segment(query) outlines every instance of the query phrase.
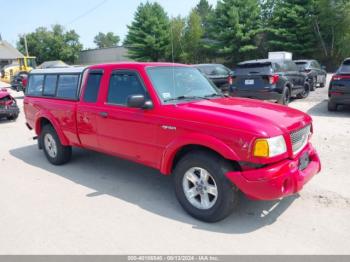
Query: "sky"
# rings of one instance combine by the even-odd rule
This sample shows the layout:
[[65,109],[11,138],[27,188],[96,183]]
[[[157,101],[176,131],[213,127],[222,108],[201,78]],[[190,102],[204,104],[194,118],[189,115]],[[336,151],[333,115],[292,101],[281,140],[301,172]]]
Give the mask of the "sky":
[[[54,24],[62,24],[67,30],[74,29],[80,36],[80,40],[83,44],[85,49],[90,48],[95,48],[93,41],[94,36],[99,32],[113,32],[118,35],[123,39],[127,33],[127,25],[131,23],[137,7],[141,2],[146,2],[146,0],[29,0],[0,0],[0,33],[3,39],[15,45],[18,39],[18,35],[32,32],[39,26],[50,27]],[[189,12],[200,0],[157,0],[164,8],[170,17],[179,15],[186,16]],[[217,0],[208,0],[209,3],[215,6]]]

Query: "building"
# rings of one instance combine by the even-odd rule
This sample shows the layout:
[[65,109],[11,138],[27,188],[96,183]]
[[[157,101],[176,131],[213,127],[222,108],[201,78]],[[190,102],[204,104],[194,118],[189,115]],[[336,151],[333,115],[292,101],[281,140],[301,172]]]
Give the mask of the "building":
[[1,34],[0,37],[0,69],[4,67],[4,66],[12,63],[19,58],[23,58],[24,57],[22,53],[21,53],[14,47],[9,43],[6,41],[1,39]]
[[84,50],[80,52],[79,58],[77,63],[83,65],[98,64],[103,63],[107,63],[123,61],[132,61],[131,59],[127,57],[128,52],[126,48],[124,47],[109,47],[111,48],[92,49],[88,50]]

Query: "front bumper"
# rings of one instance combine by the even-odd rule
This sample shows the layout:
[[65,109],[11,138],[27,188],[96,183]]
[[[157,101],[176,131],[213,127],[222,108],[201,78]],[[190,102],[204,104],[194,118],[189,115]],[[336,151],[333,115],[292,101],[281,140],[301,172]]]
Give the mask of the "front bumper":
[[[310,143],[298,155],[297,159],[288,159],[272,165],[269,165],[263,168],[246,171],[236,172],[230,172],[226,173],[227,178],[234,184],[244,193],[250,198],[260,200],[272,200],[277,199],[291,195],[300,191],[307,182],[315,175],[321,171],[321,165],[319,157],[316,151]],[[307,151],[310,161],[307,167],[303,170],[299,170],[299,162],[300,156],[304,155]],[[256,180],[250,180],[249,177],[257,177],[258,174],[263,179]]]
[[0,111],[0,115],[1,119],[3,117],[14,116],[19,114],[19,108],[17,106],[15,107],[12,106],[8,108],[2,108],[1,106]]

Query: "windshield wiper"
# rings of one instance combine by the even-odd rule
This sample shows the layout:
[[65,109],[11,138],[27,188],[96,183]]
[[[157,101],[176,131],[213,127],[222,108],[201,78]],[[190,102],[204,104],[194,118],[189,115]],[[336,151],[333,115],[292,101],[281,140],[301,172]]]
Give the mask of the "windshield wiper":
[[205,95],[205,98],[222,97],[227,97],[223,94],[217,93],[212,93],[214,94]]
[[211,100],[206,96],[180,96],[173,98],[165,99],[164,102],[176,101],[181,100],[187,100],[200,99]]

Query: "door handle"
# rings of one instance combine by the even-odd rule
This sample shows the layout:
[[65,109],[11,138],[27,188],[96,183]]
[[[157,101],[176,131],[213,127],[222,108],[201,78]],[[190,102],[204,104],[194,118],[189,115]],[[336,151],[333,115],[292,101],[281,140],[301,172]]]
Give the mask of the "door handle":
[[108,113],[106,112],[99,112],[99,115],[104,118],[107,118],[108,117]]

